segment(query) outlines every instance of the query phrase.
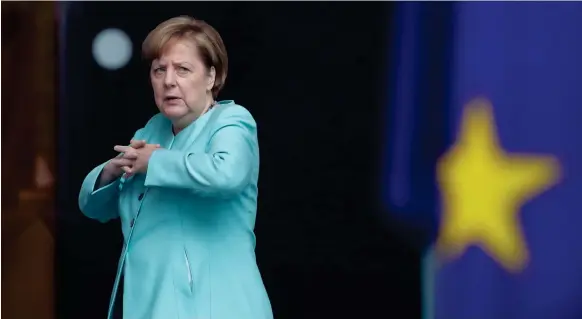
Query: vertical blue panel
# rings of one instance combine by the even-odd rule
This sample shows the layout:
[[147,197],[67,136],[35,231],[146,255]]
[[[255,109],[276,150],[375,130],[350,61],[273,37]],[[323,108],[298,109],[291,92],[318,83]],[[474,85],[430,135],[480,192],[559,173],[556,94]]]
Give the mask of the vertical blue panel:
[[[384,186],[385,202],[390,212],[430,231],[446,227],[446,219],[438,220],[449,212],[441,210],[443,192],[436,178],[437,163],[459,138],[462,116],[467,104],[476,98],[486,98],[492,105],[493,127],[499,143],[499,150],[509,158],[515,154],[547,155],[556,159],[562,174],[558,183],[514,207],[515,218],[529,256],[527,264],[518,271],[510,270],[478,242],[466,243],[469,248],[452,259],[441,260],[437,269],[435,259],[427,255],[423,276],[425,280],[425,314],[430,316],[434,299],[434,316],[438,319],[547,319],[582,319],[582,236],[578,230],[582,225],[582,202],[578,199],[582,191],[582,144],[578,141],[582,135],[582,40],[582,4],[574,2],[565,3],[547,2],[462,2],[433,4],[424,3],[398,3],[400,33],[394,45],[398,58],[392,70],[395,85],[392,89],[394,98],[391,102],[391,130],[387,135],[388,142]],[[470,180],[465,189],[479,189],[480,180]],[[470,197],[489,196],[475,192],[462,192]],[[471,219],[471,212],[465,212]]]
[[457,4],[456,14],[455,57],[453,95],[451,107],[451,133],[457,132],[463,107],[476,96],[486,97],[492,103],[499,142],[506,153],[547,154],[556,158],[564,173],[560,184],[526,202],[516,215],[522,229],[530,257],[528,265],[518,273],[510,272],[479,248],[471,248],[459,258],[445,264],[436,275],[436,319],[493,318],[506,319],[582,318],[582,236],[579,230],[582,225],[582,203],[579,198],[582,190],[582,144],[578,141],[582,135],[582,89],[582,3],[465,2]]

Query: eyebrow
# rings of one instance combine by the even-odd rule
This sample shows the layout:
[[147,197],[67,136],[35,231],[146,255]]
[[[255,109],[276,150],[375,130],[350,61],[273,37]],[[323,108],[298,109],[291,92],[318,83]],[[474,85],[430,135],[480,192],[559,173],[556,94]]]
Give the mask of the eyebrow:
[[173,64],[180,65],[186,65],[193,66],[192,64],[186,61],[176,61],[178,62],[174,62]]
[[[176,62],[171,62],[171,64],[185,64],[192,65],[192,63],[185,61],[174,61]],[[168,62],[166,61],[163,62],[159,60],[154,60],[152,64],[168,64]]]

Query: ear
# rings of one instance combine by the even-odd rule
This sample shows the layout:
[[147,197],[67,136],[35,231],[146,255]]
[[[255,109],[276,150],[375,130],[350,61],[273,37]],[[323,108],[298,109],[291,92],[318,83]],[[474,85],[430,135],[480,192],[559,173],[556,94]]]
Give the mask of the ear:
[[216,75],[216,71],[214,67],[212,66],[209,70],[208,74],[207,89],[209,91],[214,87]]

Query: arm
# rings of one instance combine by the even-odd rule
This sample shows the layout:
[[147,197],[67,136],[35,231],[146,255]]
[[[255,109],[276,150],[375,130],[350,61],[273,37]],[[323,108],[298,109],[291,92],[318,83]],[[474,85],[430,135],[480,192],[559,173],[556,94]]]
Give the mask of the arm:
[[[81,188],[78,201],[80,209],[87,217],[98,220],[102,222],[106,222],[119,216],[118,206],[119,196],[119,185],[121,175],[105,185],[101,185],[101,175],[105,167],[110,162],[108,161],[93,169],[85,178]],[[143,129],[139,129],[134,135],[134,139],[140,139],[142,136]]]
[[160,187],[188,189],[202,195],[227,197],[241,192],[249,184],[254,165],[258,160],[258,144],[256,138],[256,124],[249,112],[240,107],[225,110],[218,121],[217,128],[212,135],[206,153],[197,153],[184,151],[159,149],[153,152],[149,160],[145,182],[145,187]]
[[111,183],[100,188],[98,185],[101,173],[107,162],[106,162],[93,169],[86,177],[82,185],[79,197],[79,206],[84,215],[90,218],[98,220],[102,222],[106,222],[119,216],[118,207],[119,189],[119,178],[115,180]]

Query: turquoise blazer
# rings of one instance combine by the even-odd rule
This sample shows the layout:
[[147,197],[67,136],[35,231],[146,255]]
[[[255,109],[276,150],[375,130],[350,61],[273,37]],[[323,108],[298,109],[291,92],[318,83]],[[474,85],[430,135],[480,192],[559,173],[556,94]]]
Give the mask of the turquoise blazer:
[[107,317],[111,318],[121,273],[124,273],[123,319],[273,319],[270,303],[256,263],[254,229],[258,197],[259,153],[256,124],[252,116],[246,109],[232,101],[222,101],[178,134],[173,135],[171,122],[161,114],[156,115],[133,137],[154,144],[160,144],[163,149],[155,150],[149,160],[147,173],[122,178],[97,190],[96,184],[105,163],[94,168],[85,178],[79,196],[79,207],[86,216],[104,222],[119,217],[121,221],[124,243]]

